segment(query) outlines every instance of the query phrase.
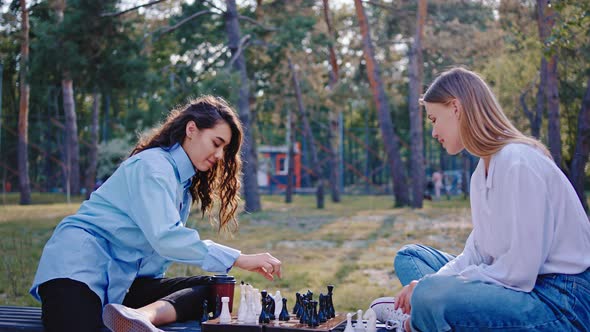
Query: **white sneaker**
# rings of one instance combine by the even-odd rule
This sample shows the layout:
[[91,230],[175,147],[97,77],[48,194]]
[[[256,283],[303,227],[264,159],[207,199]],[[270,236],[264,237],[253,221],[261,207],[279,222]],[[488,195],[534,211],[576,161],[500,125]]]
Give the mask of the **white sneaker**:
[[387,330],[394,330],[394,328],[396,332],[405,332],[405,322],[411,315],[406,314],[400,309],[395,310],[394,306],[395,302],[395,297],[382,297],[377,299],[376,299],[371,303],[370,308],[375,311],[377,320],[385,324]]
[[119,304],[107,304],[103,309],[103,322],[107,328],[114,332],[165,332],[157,328],[150,322],[148,318],[136,310]]

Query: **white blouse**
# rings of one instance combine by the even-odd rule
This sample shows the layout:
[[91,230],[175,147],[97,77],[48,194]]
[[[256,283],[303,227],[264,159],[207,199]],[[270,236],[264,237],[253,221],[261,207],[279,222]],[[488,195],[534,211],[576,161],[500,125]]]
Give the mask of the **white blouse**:
[[511,289],[529,292],[533,289],[538,275],[551,273],[572,274],[581,273],[590,267],[590,222],[572,186],[567,178],[551,159],[534,147],[523,144],[508,144],[491,158],[487,179],[483,159],[480,160],[471,180],[471,203],[473,230],[468,238],[463,252],[438,271],[437,275],[459,275],[471,280],[478,280],[500,285]]

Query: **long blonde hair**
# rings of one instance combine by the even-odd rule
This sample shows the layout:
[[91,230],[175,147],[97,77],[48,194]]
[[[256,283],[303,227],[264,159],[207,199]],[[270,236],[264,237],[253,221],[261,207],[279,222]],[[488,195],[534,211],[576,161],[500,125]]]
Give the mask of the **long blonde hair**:
[[454,68],[442,73],[429,87],[422,98],[422,102],[437,103],[448,105],[454,100],[458,100],[462,108],[459,126],[460,137],[465,147],[471,154],[481,157],[488,157],[494,154],[510,143],[524,143],[537,148],[550,158],[551,156],[547,148],[539,141],[525,135],[515,127],[506,116],[490,88],[478,74],[463,68]]

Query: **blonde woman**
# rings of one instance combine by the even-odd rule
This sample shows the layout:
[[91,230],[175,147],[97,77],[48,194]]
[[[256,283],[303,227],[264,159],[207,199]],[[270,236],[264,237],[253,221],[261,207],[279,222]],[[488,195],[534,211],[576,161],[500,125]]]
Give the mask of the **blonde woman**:
[[480,159],[471,181],[470,198],[473,228],[462,253],[456,257],[427,246],[409,245],[399,250],[394,263],[396,273],[404,287],[396,298],[382,298],[371,303],[381,321],[393,320],[407,331],[590,331],[590,222],[571,184],[551,158],[547,149],[539,142],[524,135],[510,123],[487,85],[476,73],[457,67],[440,75],[424,94],[423,101],[427,116],[433,125],[432,136],[440,142],[449,154],[454,155],[465,149]]
[[232,108],[221,98],[204,96],[170,112],[166,121],[149,135],[139,141],[129,157],[104,184],[98,188],[74,215],[66,217],[57,227],[46,245],[30,293],[41,302],[43,322],[46,331],[100,331],[103,324],[114,332],[138,332],[161,331],[156,326],[176,321],[196,320],[201,318],[204,298],[208,295],[208,279],[203,276],[164,278],[165,271],[172,262],[196,265],[207,271],[226,273],[233,267],[259,273],[270,280],[281,275],[281,262],[268,253],[246,255],[235,249],[199,237],[197,230],[185,227],[192,202],[199,203],[202,214],[212,216],[214,201],[219,200],[219,231],[235,229],[240,186],[242,130],[241,124]]

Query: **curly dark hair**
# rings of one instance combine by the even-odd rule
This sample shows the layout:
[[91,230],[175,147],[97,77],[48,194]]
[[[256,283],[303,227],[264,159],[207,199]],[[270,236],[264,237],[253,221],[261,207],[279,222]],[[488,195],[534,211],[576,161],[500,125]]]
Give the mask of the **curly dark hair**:
[[222,121],[228,124],[231,130],[231,139],[229,143],[224,149],[223,163],[217,163],[205,173],[197,170],[191,181],[190,191],[193,201],[201,204],[200,208],[203,216],[206,212],[212,225],[215,220],[212,215],[213,204],[215,200],[220,200],[218,232],[229,230],[234,233],[238,226],[236,214],[240,200],[239,196],[242,161],[240,155],[243,129],[240,121],[233,110],[226,101],[219,97],[209,96],[202,96],[172,110],[163,124],[156,128],[149,134],[139,139],[138,143],[132,151],[130,156],[154,147],[169,148],[177,143],[182,144],[186,136],[185,128],[189,121],[193,121],[199,129],[209,129],[214,127]]

